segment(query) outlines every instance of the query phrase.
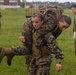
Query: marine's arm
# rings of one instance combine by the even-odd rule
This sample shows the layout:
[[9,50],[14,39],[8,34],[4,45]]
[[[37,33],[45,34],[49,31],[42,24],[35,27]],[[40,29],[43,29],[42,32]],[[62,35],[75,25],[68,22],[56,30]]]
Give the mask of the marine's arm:
[[64,57],[64,55],[62,51],[59,47],[54,36],[53,36],[51,32],[49,33],[45,36],[47,44],[47,45],[49,48],[51,52],[51,53],[55,54],[55,58],[57,59],[57,63],[61,63],[61,61]]
[[[24,24],[22,29],[22,36],[24,36],[26,38],[27,41],[30,41],[30,39],[28,40],[28,38],[31,38],[30,34],[31,35],[33,27],[31,23],[31,18],[29,19]],[[29,37],[30,36],[30,37]]]
[[48,47],[50,52],[49,53],[51,52],[52,53],[55,55],[56,61],[57,59],[56,66],[55,67],[57,71],[60,71],[62,67],[61,64],[61,62],[64,57],[64,55],[61,49],[59,48],[54,36],[53,36],[51,32],[49,33],[45,36],[46,38],[47,43],[47,47]]

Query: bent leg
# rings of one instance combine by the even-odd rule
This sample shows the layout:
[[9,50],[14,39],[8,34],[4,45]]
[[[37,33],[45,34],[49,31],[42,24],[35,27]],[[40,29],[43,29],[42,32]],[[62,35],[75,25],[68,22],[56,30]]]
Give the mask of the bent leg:
[[0,63],[4,57],[7,56],[7,63],[10,67],[13,56],[18,55],[20,56],[25,55],[31,54],[31,51],[29,50],[30,49],[24,46],[19,47],[21,46],[19,46],[15,46],[17,47],[7,48],[0,48]]

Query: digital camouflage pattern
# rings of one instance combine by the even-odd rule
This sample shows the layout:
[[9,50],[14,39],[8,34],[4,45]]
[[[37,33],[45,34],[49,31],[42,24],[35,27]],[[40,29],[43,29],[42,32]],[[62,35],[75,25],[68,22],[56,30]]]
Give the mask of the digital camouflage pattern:
[[[23,42],[24,46],[27,46],[29,49],[30,50],[32,49],[32,33],[33,27],[31,22],[31,18],[29,19],[24,23],[22,31],[22,36],[24,36],[26,40],[26,42]],[[30,52],[30,51],[29,51],[29,52]]]
[[[36,32],[40,32],[39,35],[40,35],[40,37],[37,36],[38,37],[37,40],[40,39],[41,35],[43,34],[44,35],[45,33],[43,33],[44,31],[47,33],[47,32],[51,31],[51,32],[53,32],[53,34],[55,34],[56,37],[55,31],[57,31],[58,28],[57,28],[57,25],[56,25],[58,20],[61,18],[64,11],[63,10],[60,6],[56,6],[56,5],[51,5],[41,9],[40,9],[40,12],[44,16],[44,20],[45,21],[44,24],[42,25],[41,29],[39,29],[39,31]],[[28,40],[26,41],[28,46],[30,44],[30,41],[33,41],[31,40],[31,36],[30,37],[33,27],[31,23],[31,18],[27,20],[27,22],[26,21],[23,27],[22,35],[25,36],[26,40]],[[59,33],[57,35],[61,32],[58,31]],[[42,32],[42,33],[41,32]],[[38,33],[37,34],[38,34]],[[38,44],[37,45],[38,45]]]
[[[35,57],[34,56],[32,56],[32,59],[29,66],[29,75],[49,75],[50,74],[50,65],[51,65],[51,61],[52,61],[52,55],[51,54],[54,54],[56,59],[57,59],[57,63],[61,63],[61,60],[64,58],[64,55],[60,48],[58,47],[58,44],[56,43],[55,37],[52,34],[51,32],[48,33],[44,35],[44,37],[45,38],[43,42],[45,42],[47,44],[44,46],[49,47],[47,48],[47,51],[44,52],[44,49],[42,49],[38,51],[42,51],[38,53],[41,54],[41,57],[38,58],[36,58],[36,56]],[[43,48],[42,46],[41,48]],[[47,39],[47,38],[49,38]],[[35,51],[36,52],[36,51]],[[42,53],[42,54],[41,53]],[[40,56],[40,55],[39,55]]]
[[[50,74],[49,70],[50,72],[50,67],[52,59],[51,53],[52,55],[52,53],[55,54],[55,58],[57,59],[57,63],[61,63],[61,61],[64,57],[64,55],[60,48],[58,46],[55,40],[61,33],[63,31],[59,30],[59,29],[57,25],[57,21],[54,16],[53,16],[49,14],[48,17],[46,14],[45,19],[45,21],[43,25],[39,28],[40,29],[35,31],[37,35],[36,35],[35,39],[36,37],[36,47],[41,50],[42,54],[40,58],[38,59],[37,59],[34,57],[31,58],[34,59],[30,62],[29,69],[29,75],[49,75]],[[45,52],[43,46],[47,46],[48,48],[47,52],[46,50]],[[47,33],[50,32],[52,33]],[[38,71],[37,69],[38,66]]]
[[[63,14],[63,9],[60,6],[51,5],[41,9],[40,9],[40,12],[44,16],[44,20],[45,20],[44,24],[42,25],[41,29],[39,29],[39,31],[36,32],[40,32],[39,35],[40,35],[40,37],[37,36],[38,37],[37,40],[40,39],[41,35],[44,35],[45,33],[43,33],[45,31],[46,33],[50,31],[53,32],[53,34],[55,34],[55,36],[58,35],[60,32],[58,31],[59,33],[58,34],[55,34],[55,31],[57,31],[57,25],[56,24],[57,24],[57,21],[62,17],[62,14]],[[27,22],[26,21],[23,27],[22,35],[25,36],[26,39],[28,44],[30,43],[31,40],[30,40],[31,39],[31,36],[30,36],[31,35],[31,31],[32,31],[33,27],[31,23],[31,18],[27,20]],[[38,35],[38,33],[37,34]],[[37,45],[39,44],[39,43]],[[41,32],[42,32],[42,33]],[[29,42],[29,43],[28,42]]]
[[[48,47],[50,53],[55,54],[55,58],[57,59],[61,59],[61,61],[64,57],[64,55],[62,51],[59,47],[56,41],[56,39],[50,31],[49,33],[48,33],[44,35],[47,47]],[[57,63],[60,63],[60,61],[57,61]],[[47,38],[48,38],[48,39],[47,40]]]
[[25,55],[26,63],[29,67],[30,62],[32,55],[31,57],[32,53],[32,33],[33,27],[31,23],[31,18],[29,19],[24,23],[22,31],[22,36],[24,36],[26,40],[26,42],[23,42],[23,46],[28,47],[30,49],[26,49],[27,55]]
[[4,48],[0,47],[0,64],[1,62],[5,55],[6,57],[7,55],[7,63],[10,67],[11,65],[12,60],[15,55],[19,56],[23,56],[28,54],[27,53],[29,54],[27,55],[31,55],[31,51],[30,53],[28,52],[27,51],[29,50],[27,46],[14,46],[11,48]]
[[[52,7],[52,6],[46,7],[47,11],[46,12],[44,12],[44,14],[41,14],[44,15],[45,18],[45,22],[38,31],[35,32],[37,33],[36,40],[37,43],[36,43],[36,47],[40,49],[42,47],[42,45],[46,45],[43,43],[43,38],[42,38],[44,34],[48,33],[49,31],[53,33],[54,37],[58,37],[61,34],[62,31],[61,30],[59,30],[59,28],[57,27],[57,20],[56,17],[58,18],[57,15],[59,15],[59,14],[62,15],[63,14],[63,10],[60,7],[54,6]],[[22,35],[25,36],[25,39],[26,39],[26,43],[24,43],[24,46],[28,46],[30,48],[25,50],[29,50],[27,52],[30,52],[26,54],[29,54],[31,51],[32,48],[31,47],[32,47],[32,37],[31,36],[32,35],[33,26],[32,27],[31,18],[27,20],[24,24],[22,32]],[[56,9],[53,11],[53,9],[52,8]],[[50,9],[52,9],[51,11],[49,11]],[[47,12],[48,10],[50,13]],[[40,10],[40,13],[41,13],[41,10]],[[28,58],[28,55],[27,55],[27,58]],[[54,15],[52,15],[53,13]],[[56,12],[59,11],[59,12]],[[59,13],[57,14],[57,13]],[[49,8],[49,9],[48,8]],[[56,14],[55,14],[56,13]],[[59,17],[60,18],[60,17]]]
[[[55,58],[57,59],[57,63],[61,63],[61,61],[64,57],[64,55],[61,50],[58,46],[55,40],[61,33],[63,31],[59,30],[59,29],[57,25],[57,19],[61,18],[59,17],[57,17],[56,14],[53,15],[47,13],[43,14],[45,19],[45,21],[43,25],[39,28],[40,29],[35,31],[37,35],[36,36],[36,47],[40,50],[42,50],[40,51],[44,53],[44,55],[43,53],[39,59],[37,59],[33,57],[31,58],[34,59],[30,62],[29,69],[29,75],[49,75],[50,71],[49,73],[50,69],[51,61],[52,58],[50,54],[52,53],[55,54]],[[43,46],[47,46],[49,49],[46,51],[45,52]],[[52,32],[50,35],[49,37],[47,33],[49,32]],[[39,68],[37,71],[37,66]],[[57,12],[56,10],[55,14]],[[46,38],[45,36],[46,33]]]
[[29,75],[50,75],[50,71],[51,61],[51,55],[46,55],[38,59],[32,58],[32,62],[31,60],[29,70]]
[[[50,9],[49,7],[45,10],[47,11],[43,14],[42,14],[44,17],[44,24],[37,30],[34,30],[33,25],[32,26],[31,19],[31,18],[27,20],[24,24],[22,31],[22,34],[25,38],[26,42],[23,42],[23,46],[19,47],[21,46],[18,46],[10,48],[6,49],[8,48],[0,49],[0,63],[5,55],[7,56],[7,63],[10,67],[13,56],[17,55],[21,56],[25,56],[26,60],[26,63],[28,67],[29,75],[50,75],[50,67],[52,59],[52,54],[54,54],[56,59],[57,59],[57,63],[61,63],[61,61],[64,57],[64,55],[61,50],[58,46],[56,42],[56,38],[60,35],[62,31],[60,30],[59,29],[57,25],[57,22],[60,17],[59,17],[54,13],[57,13],[56,8],[54,12],[49,10],[48,9],[48,8]],[[41,57],[36,58],[33,54],[32,49],[33,39],[35,39],[36,40],[34,44],[36,49],[35,53],[36,52],[39,52],[36,50],[39,50],[40,54],[39,56]],[[36,33],[35,38],[32,38],[33,33],[33,29],[35,32]]]
[[[45,17],[45,21],[44,23],[39,30],[35,31],[37,35],[36,35],[36,38],[35,39],[36,39],[36,47],[42,51],[43,49],[40,48],[47,45],[49,47],[49,50],[53,51],[52,50],[49,45],[52,44],[52,41],[54,41],[55,39],[53,39],[55,37],[55,38],[58,37],[61,34],[62,31],[59,30],[59,28],[57,27],[56,23],[57,24],[57,19],[54,18],[56,17],[56,14],[55,14],[55,16],[50,14],[49,12],[51,11],[48,12],[45,12],[44,17]],[[31,22],[31,18],[27,20],[26,22],[24,23],[23,30],[22,30],[22,34],[25,38],[26,39],[26,43],[23,42],[23,46],[25,46],[25,48],[24,49],[22,47],[15,47],[11,49],[12,50],[12,52],[14,55],[25,55],[26,56],[26,61],[27,63],[30,63],[30,61],[27,61],[31,59],[31,55],[29,56],[30,52],[32,54],[32,50],[31,49],[32,49],[32,30],[34,29]],[[55,57],[60,60],[58,62],[60,62],[60,61],[63,58],[64,55],[62,54],[61,50],[58,47],[57,45],[54,46],[55,48],[54,50],[56,50],[56,52],[53,52],[54,54],[57,54]],[[48,36],[46,37],[48,39],[49,37],[48,34],[47,34],[48,32],[52,32],[53,35],[55,36],[52,38],[51,39],[53,39],[52,41],[50,39],[48,41],[42,38],[43,36],[45,37],[44,35],[46,34]],[[11,63],[11,61],[12,59],[10,58],[10,61],[8,62],[8,64]],[[49,56],[47,56],[47,54],[45,52],[46,56],[44,57],[45,60],[45,57],[47,56],[49,58]],[[50,43],[47,44],[48,41],[50,40]],[[55,42],[53,42],[54,44],[57,44]],[[59,54],[56,53],[59,52]],[[57,13],[57,11],[55,13]],[[44,42],[44,40],[46,41]],[[31,62],[32,64],[33,62]],[[48,75],[49,72],[47,74]],[[50,61],[47,61],[50,62]],[[24,50],[22,51],[22,50]],[[48,13],[49,13],[49,14]],[[43,15],[43,14],[42,14]],[[52,47],[53,48],[53,47]],[[56,48],[57,48],[57,49]],[[60,55],[59,55],[60,54]],[[57,55],[58,55],[58,56]],[[29,58],[30,57],[30,58]],[[43,57],[42,57],[43,58]],[[50,58],[51,59],[51,58]],[[31,66],[30,66],[31,67]],[[40,74],[39,74],[40,75]],[[45,74],[44,75],[45,75]]]
[[61,33],[62,31],[61,29],[60,31],[57,25],[57,22],[51,17],[38,29],[40,30],[36,30],[36,35],[37,33],[36,40],[37,38],[36,43],[37,41],[36,46],[36,47],[40,49],[42,46],[43,45],[45,45],[41,42],[43,42],[43,39],[44,35],[48,33],[48,32],[52,32],[52,33],[56,39]]
[[40,9],[40,13],[44,15],[43,16],[47,17],[46,18],[50,16],[50,15],[57,20],[59,20],[62,16],[64,12],[62,7],[54,5],[51,5]]

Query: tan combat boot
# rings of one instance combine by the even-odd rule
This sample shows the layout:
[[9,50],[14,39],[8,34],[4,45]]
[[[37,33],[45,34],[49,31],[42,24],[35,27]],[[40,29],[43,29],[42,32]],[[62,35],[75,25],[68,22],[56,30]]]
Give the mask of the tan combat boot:
[[0,64],[2,60],[6,55],[7,57],[7,63],[10,67],[12,59],[14,55],[12,52],[12,49],[10,48],[4,48],[0,47]]

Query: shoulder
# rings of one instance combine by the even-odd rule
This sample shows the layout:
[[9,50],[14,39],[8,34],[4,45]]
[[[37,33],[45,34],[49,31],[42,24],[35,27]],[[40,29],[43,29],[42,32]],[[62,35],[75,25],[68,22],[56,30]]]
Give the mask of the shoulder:
[[33,27],[31,22],[31,18],[28,19],[24,22],[24,26],[27,27]]

